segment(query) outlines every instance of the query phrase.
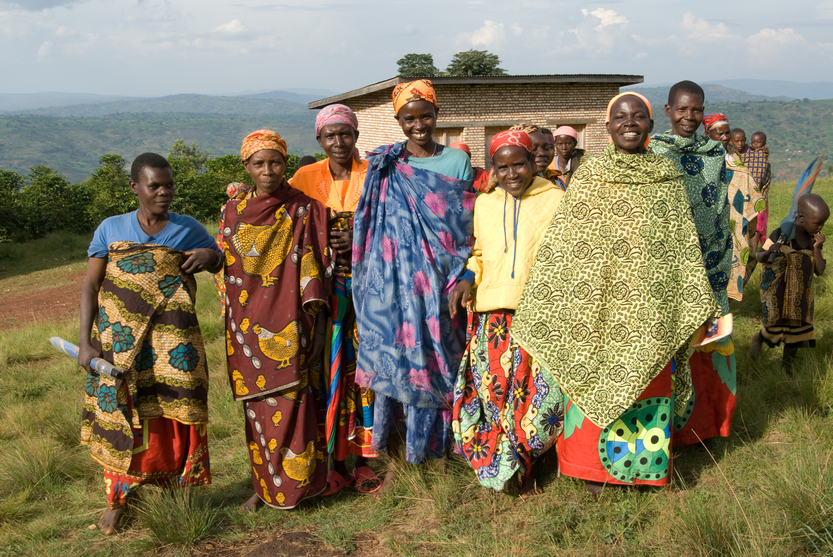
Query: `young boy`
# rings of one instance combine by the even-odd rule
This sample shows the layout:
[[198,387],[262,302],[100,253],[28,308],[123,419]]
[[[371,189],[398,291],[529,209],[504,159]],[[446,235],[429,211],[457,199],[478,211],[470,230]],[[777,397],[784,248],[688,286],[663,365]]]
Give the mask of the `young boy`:
[[[815,334],[813,326],[813,309],[814,295],[813,274],[821,276],[825,270],[826,262],[821,252],[826,237],[820,232],[830,213],[829,207],[821,197],[815,194],[806,194],[799,199],[795,227],[795,238],[789,244],[777,245],[781,232],[780,226],[774,231],[757,255],[757,259],[763,266],[761,278],[761,297],[763,308],[763,321],[761,329],[753,338],[749,356],[754,360],[758,359],[763,341],[772,347],[785,343],[782,361],[783,368],[790,374],[799,348],[811,348],[815,346]],[[768,263],[772,254],[776,254],[775,261]]]
[[739,128],[734,128],[731,132],[730,140],[732,144],[737,151],[740,155],[744,155],[752,150],[747,144],[747,140],[746,136],[745,131]]
[[[703,262],[715,298],[721,309],[721,315],[729,314],[728,289],[733,259],[728,192],[731,175],[726,170],[725,151],[720,143],[695,133],[704,119],[704,92],[700,86],[690,81],[683,81],[671,87],[665,111],[671,122],[672,129],[665,134],[653,135],[650,145],[651,150],[670,159],[682,174],[699,239]],[[736,401],[735,390],[736,371],[733,340],[731,336],[698,348],[690,360],[693,396],[688,397],[685,413],[677,416],[675,422],[674,445],[699,444],[701,440],[716,436],[729,436]]]

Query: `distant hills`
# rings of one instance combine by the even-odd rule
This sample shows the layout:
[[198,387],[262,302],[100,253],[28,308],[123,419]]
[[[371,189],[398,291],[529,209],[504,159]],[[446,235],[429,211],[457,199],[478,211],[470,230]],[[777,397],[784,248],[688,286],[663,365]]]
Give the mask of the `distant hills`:
[[79,104],[91,104],[104,103],[125,100],[135,100],[140,97],[135,97],[112,95],[104,95],[81,93],[44,92],[20,94],[0,93],[0,114],[22,111],[51,106],[63,106]]
[[[703,84],[702,86],[706,94],[706,103],[740,102],[783,101],[791,101],[795,98],[785,96],[773,97],[760,94],[754,94],[744,90],[734,89],[723,85],[715,84]],[[632,90],[638,92],[646,97],[651,102],[652,106],[662,108],[667,102],[670,85],[666,86],[646,87],[636,86],[626,87],[622,90]]]

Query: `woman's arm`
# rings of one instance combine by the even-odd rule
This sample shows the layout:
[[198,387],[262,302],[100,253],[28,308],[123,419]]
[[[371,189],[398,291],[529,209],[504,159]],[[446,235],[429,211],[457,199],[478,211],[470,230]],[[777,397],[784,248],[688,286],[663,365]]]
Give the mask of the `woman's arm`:
[[84,282],[82,288],[80,311],[80,335],[78,363],[84,368],[91,372],[90,361],[96,357],[101,357],[101,352],[91,346],[91,334],[94,318],[98,311],[98,296],[106,271],[107,258],[90,257]]

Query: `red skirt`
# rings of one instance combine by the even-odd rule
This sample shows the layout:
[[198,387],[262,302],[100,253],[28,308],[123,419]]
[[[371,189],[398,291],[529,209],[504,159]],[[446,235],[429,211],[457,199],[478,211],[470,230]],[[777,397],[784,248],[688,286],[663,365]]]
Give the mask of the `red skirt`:
[[133,456],[127,474],[104,468],[104,476],[109,510],[114,510],[123,507],[135,488],[143,484],[168,486],[177,485],[207,485],[211,484],[206,424],[188,425],[169,419],[160,417],[142,420],[142,428],[133,430],[134,442]]
[[714,343],[698,348],[689,361],[692,379],[693,395],[689,401],[684,418],[688,417],[687,421],[678,420],[676,425],[678,430],[674,434],[674,442],[677,446],[696,444],[703,440],[718,436],[725,437],[729,436],[736,403],[736,366],[734,352],[733,337],[729,336]]
[[565,394],[564,431],[557,441],[557,449],[560,472],[564,475],[595,482],[619,485],[651,485],[660,486],[668,484],[671,472],[672,424],[674,420],[673,363],[669,363],[658,376],[651,381],[637,401],[613,423],[601,428],[591,422]]

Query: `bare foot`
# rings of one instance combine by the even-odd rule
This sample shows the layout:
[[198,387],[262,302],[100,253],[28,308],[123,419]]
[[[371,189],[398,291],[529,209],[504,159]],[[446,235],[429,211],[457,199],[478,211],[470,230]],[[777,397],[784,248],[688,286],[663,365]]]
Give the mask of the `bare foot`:
[[122,510],[120,509],[116,509],[114,510],[108,510],[103,513],[97,525],[102,531],[104,535],[110,535],[115,534]]
[[395,467],[392,462],[388,466],[380,488],[374,494],[375,498],[380,498],[393,491],[393,482],[395,475]]
[[241,506],[241,510],[248,512],[253,512],[263,504],[263,503],[258,494],[256,492],[248,501]]
[[541,494],[544,492],[543,488],[539,487],[534,477],[527,477],[523,482],[520,489],[520,498],[528,498],[537,495]]
[[601,494],[604,488],[604,484],[597,482],[586,481],[585,491],[593,495],[597,496]]
[[763,342],[763,338],[760,332],[752,337],[749,353],[750,358],[754,361],[758,361],[762,347]]

